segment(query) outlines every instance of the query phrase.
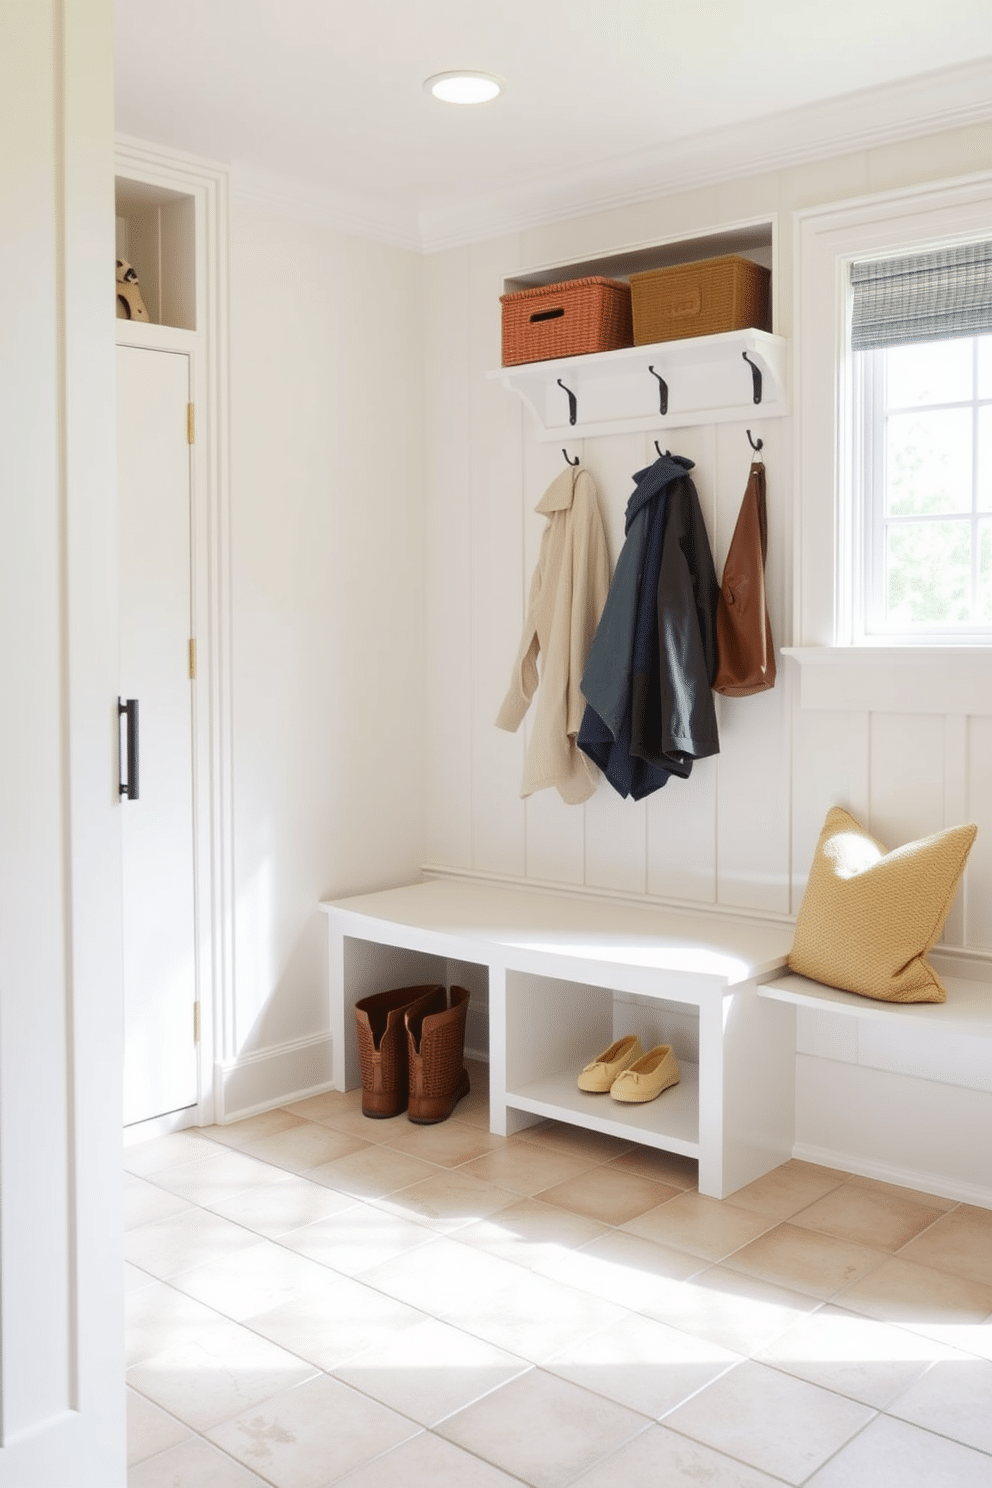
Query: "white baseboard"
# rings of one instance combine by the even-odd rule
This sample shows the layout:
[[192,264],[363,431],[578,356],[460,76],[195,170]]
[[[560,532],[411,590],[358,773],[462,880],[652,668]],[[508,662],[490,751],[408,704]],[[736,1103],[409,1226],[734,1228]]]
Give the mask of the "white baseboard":
[[215,1065],[215,1121],[222,1125],[333,1089],[331,1033],[324,1032],[249,1053]]
[[201,1124],[200,1109],[196,1104],[182,1109],[125,1126],[123,1130],[123,1144],[126,1149],[139,1144],[171,1133],[196,1127]]
[[793,1149],[793,1158],[817,1165],[838,1169],[846,1172],[987,1209],[992,1209],[992,1191],[935,1173],[899,1167],[866,1159],[861,1155],[833,1150],[798,1142]]

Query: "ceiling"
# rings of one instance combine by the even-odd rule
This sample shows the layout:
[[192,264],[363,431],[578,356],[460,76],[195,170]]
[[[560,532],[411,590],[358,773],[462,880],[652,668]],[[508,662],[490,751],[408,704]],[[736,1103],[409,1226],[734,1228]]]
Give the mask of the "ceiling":
[[[910,133],[992,119],[992,0],[682,0],[395,0],[116,0],[116,122],[119,133],[230,165],[234,189],[304,203],[354,231],[428,250],[750,169],[760,169]],[[428,75],[463,67],[497,73],[507,84],[499,100],[473,109],[438,103],[421,86]]]

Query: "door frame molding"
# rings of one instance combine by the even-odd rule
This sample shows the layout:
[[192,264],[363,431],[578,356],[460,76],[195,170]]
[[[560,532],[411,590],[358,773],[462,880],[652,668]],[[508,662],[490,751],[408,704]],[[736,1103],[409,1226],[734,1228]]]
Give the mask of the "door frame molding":
[[197,675],[193,695],[193,814],[197,993],[200,1010],[200,1040],[197,1052],[197,1106],[128,1128],[127,1141],[146,1139],[152,1132],[213,1123],[218,1109],[216,1071],[234,1031],[234,924],[233,729],[228,346],[228,174],[222,166],[119,135],[115,142],[115,176],[190,197],[194,202],[197,327],[191,331],[118,320],[117,343],[189,352],[195,409],[195,441],[191,448],[192,521],[191,538],[193,628],[197,657]]

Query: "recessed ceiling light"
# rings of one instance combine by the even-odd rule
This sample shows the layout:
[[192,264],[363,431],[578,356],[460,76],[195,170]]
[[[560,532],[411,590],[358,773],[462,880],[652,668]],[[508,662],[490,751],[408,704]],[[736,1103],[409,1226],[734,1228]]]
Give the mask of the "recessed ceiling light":
[[493,75],[481,72],[460,70],[445,72],[431,76],[424,83],[423,87],[441,101],[460,104],[475,104],[490,101],[498,96],[502,88],[502,81]]

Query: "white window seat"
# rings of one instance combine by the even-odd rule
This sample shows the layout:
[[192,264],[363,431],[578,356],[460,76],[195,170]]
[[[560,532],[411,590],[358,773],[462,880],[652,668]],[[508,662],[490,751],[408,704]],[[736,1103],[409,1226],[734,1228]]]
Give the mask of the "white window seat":
[[829,987],[794,973],[765,982],[758,990],[760,996],[818,1012],[865,1019],[897,1019],[906,1025],[926,1026],[933,1035],[940,1031],[992,1038],[992,985],[986,982],[941,974],[941,980],[948,991],[945,1003],[919,1003],[901,1004],[873,999]]

